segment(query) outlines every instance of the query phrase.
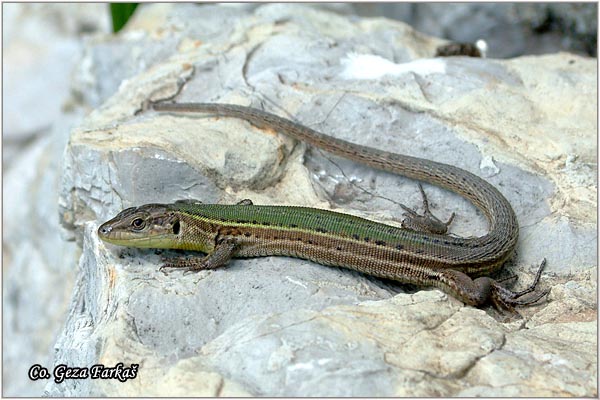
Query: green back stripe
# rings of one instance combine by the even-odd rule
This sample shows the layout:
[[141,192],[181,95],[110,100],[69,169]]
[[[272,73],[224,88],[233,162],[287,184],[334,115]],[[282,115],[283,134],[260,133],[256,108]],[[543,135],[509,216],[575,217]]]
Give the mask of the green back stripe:
[[[383,241],[389,244],[398,242],[407,243],[419,243],[424,240],[429,243],[439,235],[432,235],[428,238],[421,234],[385,224],[372,221],[351,215],[338,213],[331,211],[304,207],[284,206],[193,204],[171,204],[174,210],[183,212],[196,218],[200,218],[218,223],[226,223],[236,226],[275,228],[286,230],[297,230],[344,236],[363,241]],[[449,238],[441,235],[440,238],[447,240]]]

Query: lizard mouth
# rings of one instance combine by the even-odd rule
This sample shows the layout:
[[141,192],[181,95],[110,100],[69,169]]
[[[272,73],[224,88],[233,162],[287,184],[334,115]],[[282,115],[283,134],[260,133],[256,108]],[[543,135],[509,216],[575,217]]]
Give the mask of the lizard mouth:
[[168,248],[173,246],[173,237],[167,233],[151,235],[125,231],[117,230],[109,223],[105,223],[99,227],[97,232],[100,239],[108,243],[116,245],[143,248]]

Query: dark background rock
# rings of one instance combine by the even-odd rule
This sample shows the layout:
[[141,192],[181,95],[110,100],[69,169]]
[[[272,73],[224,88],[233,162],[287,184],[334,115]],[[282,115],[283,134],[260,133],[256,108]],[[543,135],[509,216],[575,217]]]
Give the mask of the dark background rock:
[[494,58],[508,58],[531,54],[545,54],[566,51],[597,57],[597,3],[462,3],[458,4],[444,3],[359,3],[352,6],[359,15],[372,17],[383,16],[405,22],[421,32],[454,41],[473,42],[479,39],[485,40],[489,47],[488,56]]

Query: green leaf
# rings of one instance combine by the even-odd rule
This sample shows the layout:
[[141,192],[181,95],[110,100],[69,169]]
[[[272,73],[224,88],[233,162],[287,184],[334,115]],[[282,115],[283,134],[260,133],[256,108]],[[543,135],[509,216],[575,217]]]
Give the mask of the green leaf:
[[115,33],[121,30],[133,14],[139,3],[110,3],[110,10],[112,18],[113,32]]

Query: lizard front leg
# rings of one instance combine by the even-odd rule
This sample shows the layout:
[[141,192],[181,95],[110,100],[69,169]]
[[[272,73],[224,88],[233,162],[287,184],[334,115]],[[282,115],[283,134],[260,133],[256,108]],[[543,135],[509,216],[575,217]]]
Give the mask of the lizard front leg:
[[178,257],[164,259],[164,263],[160,268],[161,271],[166,268],[182,268],[188,272],[219,268],[225,266],[232,257],[238,245],[237,240],[232,238],[218,240],[213,252],[202,258]]

